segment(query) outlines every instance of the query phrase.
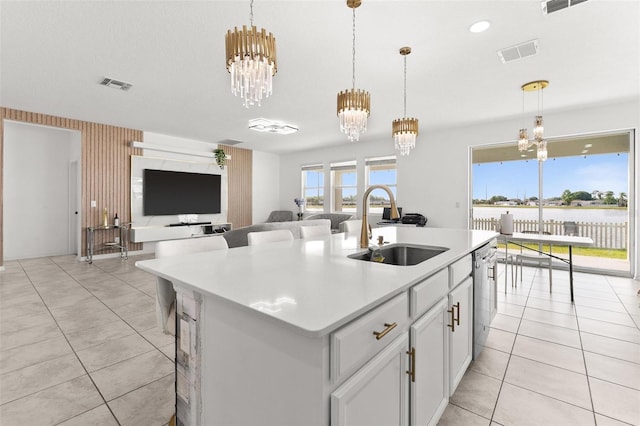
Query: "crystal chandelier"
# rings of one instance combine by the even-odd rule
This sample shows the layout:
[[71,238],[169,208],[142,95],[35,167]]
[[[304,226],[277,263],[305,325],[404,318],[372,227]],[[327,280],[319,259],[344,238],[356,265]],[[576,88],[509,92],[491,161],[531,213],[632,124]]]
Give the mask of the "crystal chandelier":
[[524,117],[524,92],[537,91],[538,93],[538,109],[537,114],[534,118],[534,126],[533,130],[534,138],[529,140],[527,129],[523,127],[519,130],[518,149],[522,152],[527,150],[535,144],[537,148],[537,159],[540,161],[544,161],[548,158],[547,142],[544,138],[544,129],[542,112],[543,110],[543,90],[549,85],[549,81],[545,80],[537,80],[522,85],[521,87],[523,95],[522,104],[522,112]]
[[406,109],[406,56],[411,53],[411,47],[402,47],[399,52],[404,57],[404,113],[403,118],[393,120],[392,125],[392,134],[394,138],[395,149],[399,150],[402,155],[409,155],[411,149],[415,148],[415,144],[418,133],[418,119],[414,118],[407,118]]
[[360,134],[365,132],[367,128],[367,119],[370,113],[370,94],[363,90],[355,88],[355,9],[361,5],[361,0],[347,0],[347,6],[353,10],[352,27],[353,34],[352,55],[352,88],[338,93],[337,98],[337,112],[340,122],[340,130],[347,135],[350,141],[358,141]]
[[231,76],[231,91],[236,96],[242,96],[245,108],[256,104],[260,106],[263,97],[269,97],[272,93],[272,78],[277,72],[276,50],[275,39],[272,33],[267,33],[263,27],[259,32],[253,24],[253,0],[250,1],[250,29],[243,25],[241,32],[236,26],[233,31],[228,30],[225,37],[226,53],[226,66]]

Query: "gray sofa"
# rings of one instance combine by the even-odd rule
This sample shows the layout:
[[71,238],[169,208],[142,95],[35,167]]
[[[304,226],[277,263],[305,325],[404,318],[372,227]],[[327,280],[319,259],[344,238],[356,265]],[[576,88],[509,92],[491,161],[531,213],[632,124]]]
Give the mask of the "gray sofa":
[[355,214],[343,213],[317,213],[304,218],[305,221],[310,220],[327,219],[331,221],[331,229],[333,233],[340,232],[340,223],[355,218]]
[[229,248],[244,246],[248,245],[247,233],[251,232],[256,232],[280,229],[289,229],[293,234],[294,238],[301,238],[300,229],[301,226],[330,226],[332,222],[328,219],[319,219],[315,220],[295,221],[279,222],[261,223],[239,228],[225,232],[223,236],[226,240]]

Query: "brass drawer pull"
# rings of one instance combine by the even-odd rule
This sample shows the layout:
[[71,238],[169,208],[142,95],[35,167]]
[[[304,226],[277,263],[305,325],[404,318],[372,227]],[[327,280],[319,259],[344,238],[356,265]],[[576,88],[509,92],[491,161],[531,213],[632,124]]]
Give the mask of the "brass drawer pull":
[[397,325],[396,321],[392,323],[383,323],[386,328],[382,331],[378,332],[379,331],[374,331],[373,333],[376,337],[377,340],[380,340],[382,338],[397,326]]
[[455,332],[455,325],[456,321],[455,316],[455,311],[454,309],[455,305],[453,305],[447,312],[451,314],[451,324],[447,324],[448,327],[450,327],[452,332]]
[[452,310],[454,306],[455,307],[457,308],[457,317],[455,321],[456,321],[456,325],[460,326],[460,302],[456,302],[458,303],[455,305],[453,305]]
[[410,370],[405,371],[411,378],[411,382],[415,382],[416,367],[415,360],[415,355],[416,357],[415,351],[415,347],[412,347],[411,350],[406,352],[410,357]]

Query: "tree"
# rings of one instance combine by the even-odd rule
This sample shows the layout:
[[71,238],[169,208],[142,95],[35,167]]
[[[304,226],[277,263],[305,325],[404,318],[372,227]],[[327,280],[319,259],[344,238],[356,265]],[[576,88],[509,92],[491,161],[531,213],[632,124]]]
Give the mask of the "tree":
[[574,200],[578,200],[589,201],[593,199],[590,193],[589,193],[585,191],[577,191],[572,194]]
[[617,201],[614,195],[613,191],[606,191],[604,194],[604,204],[611,205],[617,204]]
[[591,193],[591,194],[595,200],[595,198],[599,199],[602,199],[602,192],[598,190],[593,190]]
[[564,204],[568,206],[572,204],[571,203],[574,199],[573,194],[569,189],[565,189],[567,190],[564,190],[561,196],[562,199]]
[[493,195],[489,200],[489,201],[491,204],[495,204],[497,202],[504,201],[508,201],[508,198],[504,196]]
[[627,207],[628,205],[627,194],[624,192],[620,192],[619,195],[618,202],[618,206],[623,207]]

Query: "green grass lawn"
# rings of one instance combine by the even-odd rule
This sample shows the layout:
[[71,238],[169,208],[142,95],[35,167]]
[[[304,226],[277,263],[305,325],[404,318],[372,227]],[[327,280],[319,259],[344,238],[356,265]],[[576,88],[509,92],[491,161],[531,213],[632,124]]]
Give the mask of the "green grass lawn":
[[[574,247],[572,250],[574,255],[590,256],[617,259],[627,259],[627,249],[611,249],[588,247]],[[568,254],[568,246],[553,245],[552,253],[557,254]],[[519,251],[520,247],[514,244],[509,244],[509,250]],[[522,244],[526,247],[534,249],[538,249],[538,244]],[[542,251],[549,252],[549,246],[547,245],[542,245]],[[504,248],[504,243],[499,243],[498,248]]]

